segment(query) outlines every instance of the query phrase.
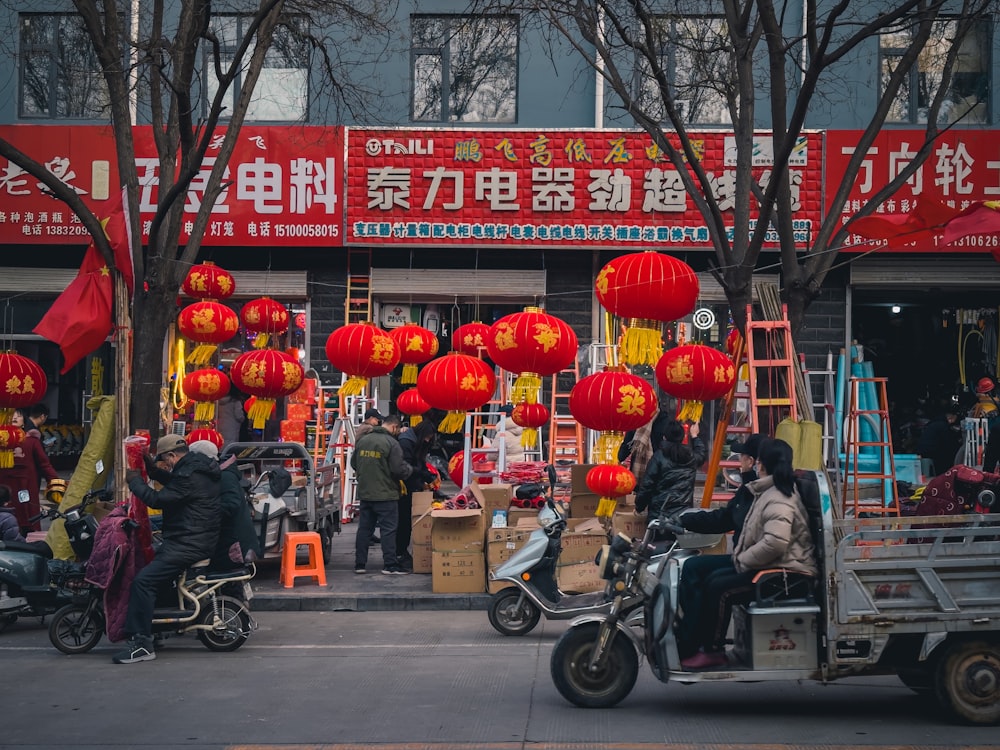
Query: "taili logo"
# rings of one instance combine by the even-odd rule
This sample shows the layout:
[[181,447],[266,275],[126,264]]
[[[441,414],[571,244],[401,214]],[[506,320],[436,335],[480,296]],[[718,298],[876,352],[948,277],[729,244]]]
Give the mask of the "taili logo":
[[409,156],[414,155],[432,155],[434,151],[434,142],[431,138],[427,140],[417,139],[395,140],[391,138],[370,138],[365,145],[365,150],[368,156],[391,155]]

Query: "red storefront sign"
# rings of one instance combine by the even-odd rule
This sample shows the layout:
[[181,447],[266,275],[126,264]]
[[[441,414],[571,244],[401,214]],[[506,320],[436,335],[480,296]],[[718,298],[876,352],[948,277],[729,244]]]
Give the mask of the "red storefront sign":
[[[285,126],[279,127],[243,126],[223,180],[230,183],[215,204],[202,244],[212,246],[338,246],[343,244],[343,128]],[[119,189],[112,131],[108,126],[63,125],[41,126],[0,126],[0,137],[14,144],[74,188],[97,215]],[[79,219],[63,204],[45,193],[38,181],[7,160],[0,157],[0,244],[86,244],[90,236]],[[143,236],[147,237],[158,197],[159,165],[150,127],[140,126],[133,129],[140,186],[139,197]],[[225,130],[220,128],[187,195],[181,241],[187,241]]]
[[[649,246],[663,248],[711,248],[708,230],[673,165],[656,149],[647,133],[635,131],[350,129],[347,138],[347,244],[556,246]],[[796,199],[795,230],[800,242],[806,243],[819,219],[821,207],[822,135],[814,133],[803,136],[790,161],[792,189]],[[731,216],[734,194],[735,155],[732,136],[724,132],[693,135],[702,161],[725,212]],[[765,185],[770,176],[769,138],[762,136],[757,145],[754,175]]]
[[[878,207],[877,213],[902,214],[911,212],[923,195],[956,208],[964,208],[976,201],[1000,199],[1000,142],[995,131],[954,129],[939,135],[929,157],[896,193]],[[876,192],[897,176],[913,159],[925,137],[923,130],[882,130],[869,151],[842,212],[842,224],[869,202]],[[862,131],[828,131],[826,135],[826,195],[831,197],[839,187],[839,180],[862,135]],[[989,252],[1000,245],[1000,235],[973,235],[962,238],[947,248],[946,252]],[[878,247],[878,252],[940,252],[936,243],[925,242],[903,247]],[[842,250],[846,252],[869,252],[877,245],[857,235],[851,235]]]

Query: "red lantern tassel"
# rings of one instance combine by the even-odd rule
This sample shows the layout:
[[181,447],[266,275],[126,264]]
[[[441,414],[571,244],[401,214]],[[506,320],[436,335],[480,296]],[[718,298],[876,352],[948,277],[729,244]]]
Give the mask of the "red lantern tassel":
[[422,415],[411,415],[409,418],[409,422],[411,427],[417,426],[422,420]]
[[198,344],[187,357],[187,361],[192,364],[200,365],[208,363],[214,354],[217,348],[216,344]]
[[459,431],[464,426],[466,414],[463,412],[453,411],[449,411],[438,426],[438,431],[442,433],[454,433]]
[[207,422],[213,420],[215,416],[216,407],[214,402],[196,402],[194,413],[194,420],[197,422]]
[[610,497],[601,496],[595,515],[596,517],[611,518],[616,510],[617,504],[617,499]]
[[525,448],[534,448],[537,444],[537,429],[533,427],[527,427],[523,429],[520,441],[521,446]]
[[679,412],[677,417],[679,421],[689,420],[693,422],[699,422],[702,416],[704,403],[700,401],[689,400],[685,401]]
[[0,468],[5,469],[13,468],[14,462],[14,454],[13,450],[0,450]]
[[618,450],[624,437],[624,433],[611,431],[607,431],[599,433],[593,456],[595,462],[599,464],[617,464],[617,458]]
[[345,383],[340,387],[339,394],[346,396],[354,396],[361,395],[364,391],[367,385],[367,379],[356,375],[351,375]]
[[266,420],[270,415],[272,410],[275,406],[275,400],[271,399],[258,397],[250,408],[247,414],[251,420],[254,429],[263,429],[265,425]]
[[542,384],[542,380],[539,374],[528,372],[523,372],[518,375],[513,384],[511,395],[511,400],[514,404],[525,402],[533,404],[537,402],[538,392]]
[[654,367],[663,353],[663,345],[659,322],[651,320],[632,318],[624,333],[621,346],[622,360],[627,364],[632,366],[643,364]]
[[255,338],[253,342],[253,347],[257,349],[262,349],[266,347],[269,341],[269,335],[266,333],[258,333]]
[[403,367],[400,384],[409,385],[415,384],[417,381],[418,368],[416,364],[412,363],[406,363]]

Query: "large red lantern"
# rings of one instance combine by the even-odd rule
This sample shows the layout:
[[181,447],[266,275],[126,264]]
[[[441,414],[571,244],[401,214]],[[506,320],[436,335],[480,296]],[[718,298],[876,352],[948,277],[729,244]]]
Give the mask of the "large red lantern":
[[427,329],[414,323],[409,323],[388,331],[390,337],[394,339],[400,351],[400,362],[404,364],[400,382],[405,385],[416,383],[418,368],[417,366],[431,359],[437,354],[439,347],[438,339],[434,333]]
[[570,326],[560,319],[545,313],[538,307],[527,307],[523,312],[511,314],[503,317],[493,324],[486,342],[490,358],[503,369],[518,374],[514,384],[511,399],[514,404],[525,402],[534,403],[542,383],[542,377],[554,374],[568,367],[577,355],[577,338]]
[[464,424],[465,412],[482,406],[493,396],[496,386],[496,379],[493,369],[481,360],[467,355],[453,352],[431,361],[418,375],[418,390],[430,406],[449,412],[437,427],[443,433],[457,432]]
[[524,448],[531,448],[537,446],[537,430],[548,422],[550,414],[548,408],[538,403],[523,402],[515,405],[511,413],[511,420],[517,425],[523,427],[520,443]]
[[198,365],[207,364],[219,344],[223,343],[235,336],[239,329],[239,318],[231,308],[219,302],[207,300],[190,304],[180,312],[177,323],[179,331],[188,339],[198,344],[187,356],[187,362]]
[[410,426],[416,426],[422,419],[422,415],[428,411],[431,407],[421,395],[417,388],[411,388],[398,395],[396,402],[396,407],[399,412],[410,417]]
[[452,335],[452,349],[457,352],[480,358],[487,345],[486,342],[490,332],[490,326],[480,321],[474,321],[455,328]]
[[[464,450],[458,450],[451,458],[448,463],[448,476],[459,488],[463,487],[464,481]],[[484,453],[472,453],[470,462],[474,465],[480,462],[488,460],[488,454]],[[483,478],[479,478],[481,484]]]
[[289,324],[289,313],[285,306],[273,299],[265,296],[249,301],[243,305],[240,314],[240,318],[247,331],[257,334],[254,341],[254,348],[262,348],[266,346],[270,336],[282,334],[288,330]]
[[635,489],[636,479],[632,472],[619,464],[605,464],[592,467],[586,477],[586,483],[589,489],[600,497],[599,503],[595,515],[599,517],[611,517],[617,505],[617,498],[627,495]]
[[186,375],[183,380],[183,390],[185,395],[196,403],[194,414],[194,420],[198,422],[212,421],[215,415],[215,403],[230,391],[230,382],[224,373],[216,369],[207,368],[195,371]]
[[595,450],[594,462],[602,464],[617,463],[617,452],[625,432],[637,429],[651,420],[657,411],[658,403],[652,386],[642,378],[627,372],[624,367],[610,367],[581,379],[571,390],[569,400],[570,411],[579,423],[600,433]]
[[663,354],[656,366],[655,373],[657,383],[664,392],[685,402],[678,414],[678,419],[700,420],[703,409],[703,402],[721,398],[732,390],[736,375],[736,369],[732,359],[722,352],[703,344],[692,344],[676,347]]
[[229,298],[235,291],[235,281],[232,274],[210,262],[206,261],[202,263],[193,265],[182,284],[181,290],[187,295],[195,298],[221,300]]
[[13,450],[23,442],[24,434],[21,428],[11,425],[14,409],[25,408],[40,402],[47,390],[47,379],[41,367],[31,359],[11,351],[0,352],[0,430],[4,431],[0,437],[0,468],[13,468]]
[[388,374],[398,364],[400,357],[399,349],[394,340],[385,332],[371,322],[345,325],[332,332],[327,339],[325,347],[327,358],[334,367],[350,376],[345,384],[340,387],[339,394],[347,396],[362,394],[367,384],[367,379]]
[[14,450],[20,446],[24,440],[25,434],[21,428],[10,424],[0,425],[0,468],[9,469],[13,467]]
[[613,314],[628,321],[622,341],[622,361],[630,365],[644,364],[654,366],[663,350],[660,330],[662,323],[683,317],[693,311],[699,292],[699,282],[692,268],[674,257],[653,251],[645,251],[623,255],[607,263],[596,277],[595,288],[599,303]]
[[206,440],[213,443],[221,451],[224,445],[225,440],[223,435],[216,430],[207,428],[195,428],[184,438],[189,445],[195,442]]
[[267,349],[249,351],[241,355],[234,361],[230,372],[233,383],[241,390],[256,397],[252,406],[248,409],[247,413],[253,424],[254,429],[262,429],[266,420],[276,406],[276,399],[289,395],[298,389],[304,377],[304,371],[301,364],[283,352]]

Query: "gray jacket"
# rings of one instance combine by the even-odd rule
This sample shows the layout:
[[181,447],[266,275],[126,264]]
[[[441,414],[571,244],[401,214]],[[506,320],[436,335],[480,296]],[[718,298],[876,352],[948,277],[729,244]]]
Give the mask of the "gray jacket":
[[400,481],[409,478],[413,468],[404,461],[402,450],[397,439],[381,426],[377,426],[356,441],[350,460],[357,479],[357,495],[359,501],[398,501],[400,497]]

